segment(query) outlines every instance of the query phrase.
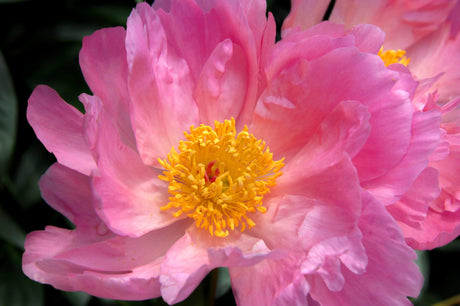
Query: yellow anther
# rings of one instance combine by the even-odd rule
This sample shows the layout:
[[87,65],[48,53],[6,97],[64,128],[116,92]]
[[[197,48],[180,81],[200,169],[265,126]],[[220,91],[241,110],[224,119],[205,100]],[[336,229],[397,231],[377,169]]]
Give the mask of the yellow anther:
[[398,49],[399,50],[388,50],[384,52],[382,46],[378,52],[378,56],[380,56],[386,66],[388,66],[392,64],[399,63],[405,66],[409,65],[410,59],[405,57],[406,51]]
[[165,160],[158,160],[165,170],[158,178],[169,183],[168,191],[171,195],[169,202],[160,210],[174,209],[173,216],[178,217],[184,213],[195,221],[196,227],[205,229],[212,235],[218,237],[225,237],[229,235],[229,230],[239,229],[241,231],[255,226],[255,222],[249,216],[257,212],[265,213],[267,209],[263,205],[263,197],[276,184],[275,180],[282,174],[281,169],[284,165],[283,160],[273,161],[273,155],[263,141],[257,139],[251,134],[246,126],[240,133],[236,132],[234,118],[221,122],[216,121],[214,129],[204,124],[197,127],[190,127],[190,133],[184,132],[186,140],[179,142],[177,152],[173,147]]

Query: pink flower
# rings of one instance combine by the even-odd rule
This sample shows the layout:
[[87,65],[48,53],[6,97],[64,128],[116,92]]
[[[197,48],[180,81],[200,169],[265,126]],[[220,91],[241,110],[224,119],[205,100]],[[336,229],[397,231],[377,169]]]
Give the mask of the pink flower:
[[177,0],[159,0],[151,7],[144,3],[137,6],[128,19],[127,28],[111,28],[98,31],[84,40],[79,59],[83,73],[94,95],[81,94],[86,113],[82,114],[66,103],[50,87],[38,86],[29,98],[28,119],[44,146],[58,158],[40,180],[43,198],[76,225],[74,230],[51,227],[28,234],[22,269],[31,278],[63,290],[80,290],[105,298],[139,300],[162,296],[168,304],[185,300],[211,269],[228,266],[237,303],[243,305],[301,305],[311,302],[334,304],[409,304],[408,296],[417,296],[422,284],[422,278],[414,262],[415,252],[407,246],[400,228],[383,206],[406,191],[425,167],[439,140],[440,111],[436,109],[421,111],[414,108],[412,102],[417,85],[410,75],[386,67],[376,54],[383,41],[383,33],[374,26],[357,26],[346,32],[343,27],[325,22],[304,32],[293,31],[275,45],[275,24],[272,16],[265,17],[265,1],[246,2]]
[[[414,106],[420,111],[435,110],[442,112],[441,132],[443,136],[437,148],[430,157],[430,162],[410,188],[402,196],[385,203],[388,210],[399,223],[409,244],[415,249],[431,249],[448,243],[460,235],[460,177],[456,174],[460,161],[458,140],[459,134],[458,126],[460,125],[457,106],[460,102],[460,93],[459,89],[460,73],[457,68],[460,64],[460,37],[458,33],[460,28],[460,1],[371,1],[366,3],[350,0],[340,0],[335,3],[329,20],[346,25],[349,28],[356,24],[369,23],[379,26],[385,33],[384,49],[400,49],[401,54],[407,58],[406,63],[411,73],[419,83],[413,101]],[[283,25],[284,33],[288,33],[297,27],[305,29],[320,21],[330,1],[293,0],[291,12]],[[402,73],[407,73],[403,68]]]

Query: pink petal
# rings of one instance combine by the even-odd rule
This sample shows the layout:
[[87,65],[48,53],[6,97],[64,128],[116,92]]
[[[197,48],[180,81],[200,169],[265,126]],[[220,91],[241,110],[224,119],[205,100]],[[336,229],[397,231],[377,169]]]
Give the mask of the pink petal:
[[[94,173],[92,181],[95,193],[95,203],[96,211],[100,217],[112,231],[118,234],[138,237],[147,233],[152,230],[164,227],[176,221],[170,212],[161,211],[160,207],[168,204],[167,184],[159,179],[160,170],[145,165],[137,153],[121,141],[113,124],[104,112],[100,109],[100,114],[96,112],[92,122],[88,122],[88,130],[95,131],[94,153],[98,158],[98,171]],[[91,105],[97,108],[97,103],[95,99]]]
[[62,100],[60,96],[52,89],[47,86],[42,85],[36,87],[29,99],[27,111],[27,118],[30,124],[33,128],[37,136],[47,149],[55,155],[58,162],[65,166],[85,174],[89,174],[96,166],[93,158],[90,153],[83,134],[83,115],[76,109]]
[[[113,299],[142,300],[160,296],[159,276],[161,259],[167,250],[183,233],[183,225],[176,224],[172,227],[152,232],[147,235],[136,239],[116,236],[109,232],[98,232],[93,228],[84,228],[71,231],[49,226],[43,231],[33,232],[27,236],[25,246],[26,251],[23,257],[23,267],[24,273],[34,280],[52,285],[57,289],[69,291],[83,291],[96,296]],[[166,235],[171,239],[161,239]]]
[[[259,0],[239,2],[231,1],[176,1],[159,5],[166,11],[158,11],[168,42],[174,50],[180,50],[182,56],[189,65],[191,73],[199,88],[195,94],[196,101],[200,104],[200,108],[206,105],[201,99],[209,100],[211,97],[205,88],[208,82],[213,83],[213,92],[218,87],[222,88],[223,94],[214,97],[220,98],[212,103],[212,107],[218,109],[219,116],[228,118],[233,115],[239,127],[251,119],[258,88],[259,61],[263,58],[266,51],[274,42],[276,28],[271,14],[266,20],[266,1]],[[226,63],[225,71],[218,67],[222,75],[216,82],[212,79],[208,81],[205,77],[214,74],[216,60],[222,63]],[[221,54],[224,48],[220,45],[229,40],[233,45],[233,58],[228,62],[228,55]],[[207,108],[204,115],[200,114],[200,119],[206,122],[215,118],[208,118]],[[234,99],[234,105],[227,104],[230,99]],[[212,35],[203,35],[206,33],[212,33]],[[200,96],[204,90],[205,96]]]
[[407,53],[411,60],[410,64],[410,68],[413,74],[420,78],[427,78],[442,74],[440,78],[435,83],[432,88],[436,88],[440,95],[440,102],[446,102],[460,95],[460,91],[457,85],[460,80],[460,73],[457,68],[460,64],[460,60],[458,56],[460,49],[460,41],[459,37],[453,39],[450,35],[450,23],[447,23],[437,31],[425,37],[407,49]]
[[455,139],[458,134],[458,108],[443,115],[443,123],[441,124],[446,130],[445,138],[449,144],[450,153],[443,159],[430,163],[430,166],[439,171],[439,186],[442,190],[438,198],[437,195],[431,197],[425,219],[415,225],[409,224],[401,224],[402,228],[409,244],[416,249],[431,249],[445,245],[455,239],[460,233],[460,195],[459,191],[460,177],[459,173],[460,155],[460,146]]
[[54,163],[40,179],[39,184],[43,199],[53,208],[65,216],[77,226],[98,226],[101,222],[92,205],[93,195],[91,187],[91,182],[89,177],[68,168],[58,163]]
[[421,223],[425,220],[430,203],[439,196],[441,191],[439,187],[438,176],[439,174],[437,170],[431,167],[427,167],[421,173],[410,188],[399,201],[386,207],[388,211],[398,223],[404,223],[403,232],[406,225],[412,227],[419,228]]
[[221,122],[232,117],[237,117],[245,101],[248,81],[248,75],[246,59],[244,53],[238,45],[234,45],[228,38],[219,44],[210,56],[205,64],[197,82],[197,87],[195,93],[195,97],[200,113],[200,122],[210,125],[216,120]]
[[100,98],[106,111],[113,117],[116,124],[117,130],[120,134],[123,141],[133,147],[135,146],[135,142],[128,111],[129,109],[129,97],[127,83],[128,69],[126,57],[125,40],[126,32],[124,28],[120,27],[99,30],[90,36],[84,37],[82,48],[80,52],[80,65],[85,79],[93,93]]
[[452,24],[451,29],[451,35],[452,37],[456,37],[458,34],[460,30],[460,2],[458,1],[456,1],[456,3],[449,16],[448,19]]
[[388,205],[397,201],[410,187],[415,179],[419,174],[428,164],[428,157],[435,149],[439,141],[439,132],[440,114],[436,111],[422,112],[415,113],[412,121],[411,138],[410,144],[406,154],[402,160],[384,175],[372,180],[362,181],[362,186],[368,190],[381,201],[384,205]]
[[238,305],[297,305],[299,306],[306,305],[307,297],[309,290],[309,285],[299,271],[298,268],[297,258],[293,256],[287,256],[279,260],[265,260],[251,267],[235,267],[229,268],[234,296]]
[[329,20],[343,24],[349,28],[357,24],[373,24],[379,26],[386,34],[385,49],[405,49],[413,43],[424,36],[436,30],[446,19],[454,3],[448,0],[427,3],[427,1],[398,1],[380,0],[363,2],[354,0],[337,0]]
[[[356,258],[360,258],[360,241],[350,237],[356,237],[356,226],[359,215],[360,205],[360,188],[356,173],[349,159],[345,157],[331,166],[324,166],[321,170],[310,167],[321,162],[320,158],[310,163],[305,156],[302,160],[306,166],[305,168],[295,166],[290,169],[286,169],[278,184],[272,190],[272,195],[268,195],[265,202],[268,209],[267,213],[254,218],[255,225],[247,233],[262,238],[268,245],[296,252],[300,249],[308,250],[338,238],[344,241],[354,241],[347,244],[350,254],[355,254]],[[344,256],[343,260],[350,264],[350,269],[363,269],[359,264],[355,265]]]
[[282,34],[283,38],[292,28],[300,27],[300,29],[304,30],[311,27],[316,24],[322,21],[331,0],[291,0],[291,10],[289,14],[284,21],[282,27]]
[[320,303],[331,305],[355,304],[360,305],[411,305],[406,296],[417,296],[423,284],[423,279],[414,261],[416,255],[414,251],[405,244],[403,236],[398,226],[380,203],[374,200],[368,193],[363,193],[363,209],[358,228],[362,231],[363,242],[368,260],[366,270],[358,274],[347,269],[340,269],[345,281],[342,291],[333,292],[317,277],[308,280],[312,285],[310,293],[313,299]]
[[370,53],[377,54],[383,43],[385,38],[385,33],[379,28],[373,25],[367,24],[359,24],[352,27],[349,31],[355,38],[356,42],[356,46],[361,50],[359,51]]
[[161,266],[161,272],[160,281],[162,285],[161,290],[163,299],[169,304],[176,303],[186,298],[198,285],[207,273],[216,267],[250,266],[270,256],[270,251],[263,241],[243,234],[231,242],[220,245],[203,243],[203,241],[193,241],[193,234],[201,230],[192,227],[191,232],[186,234],[169,249]]
[[330,291],[337,292],[342,290],[347,280],[343,274],[341,266],[342,264],[348,269],[343,269],[359,275],[365,271],[368,263],[368,257],[362,243],[362,234],[356,229],[348,232],[344,236],[336,235],[336,236],[322,241],[311,248],[302,263],[301,268],[301,272],[307,276],[307,279],[313,278],[314,279],[320,278]]
[[[408,244],[415,249],[424,250],[429,249],[429,250],[446,245],[452,241],[460,235],[460,209],[453,212],[447,211],[440,211],[429,208],[425,220],[417,227],[401,224],[401,228],[402,228]],[[442,202],[451,200],[450,196],[444,193],[436,200]]]
[[[254,135],[265,140],[276,156],[283,156],[287,158],[302,147],[325,117],[341,101],[353,100],[362,103],[372,115],[369,121],[372,127],[367,143],[354,159],[363,180],[381,175],[401,160],[407,149],[409,142],[410,121],[413,111],[406,94],[400,91],[392,92],[392,88],[395,84],[396,73],[383,68],[382,62],[378,57],[360,53],[354,48],[338,48],[334,50],[327,50],[324,46],[331,48],[346,43],[344,39],[331,40],[323,35],[305,39],[297,46],[280,44],[280,49],[286,47],[286,52],[274,52],[277,56],[271,61],[267,71],[269,84],[259,99],[251,130]],[[291,54],[287,52],[295,48],[294,54],[301,52],[310,60],[293,59]],[[311,46],[316,46],[315,42],[320,42],[325,50],[310,50]],[[378,160],[378,163],[369,163],[369,156],[373,156],[372,160]],[[363,79],[363,71],[373,76]],[[390,142],[395,145],[390,149],[386,144]],[[341,71],[340,78],[334,71]],[[350,60],[343,62],[343,57]],[[388,117],[392,117],[390,125]],[[332,93],[329,88],[335,88]],[[328,53],[322,55],[323,51]]]
[[130,110],[138,150],[144,162],[149,165],[156,165],[158,157],[165,158],[172,146],[177,144],[183,137],[183,132],[188,130],[190,126],[197,123],[197,108],[193,98],[192,91],[193,82],[187,62],[169,46],[161,21],[153,9],[145,3],[140,3],[128,18],[126,45],[128,56],[129,75],[128,84],[131,99]]
[[309,249],[316,244],[333,237],[341,237],[354,231],[360,208],[360,187],[356,171],[348,154],[353,154],[360,149],[365,142],[370,128],[368,121],[369,115],[364,106],[354,101],[344,101],[338,105],[323,121],[315,134],[310,137],[308,143],[294,156],[287,159],[282,176],[277,179],[277,185],[271,189],[271,194],[267,195],[264,200],[269,210],[266,214],[255,216],[254,220],[257,226],[248,231],[274,245],[281,245],[285,248],[290,249],[299,245],[296,241],[299,237],[308,236],[304,241],[304,248]]
[[[434,167],[439,171],[440,175],[439,182],[440,180],[440,186],[445,193],[449,195],[450,200],[445,203],[439,205],[437,208],[441,210],[445,210],[453,212],[460,209],[460,205],[458,204],[460,201],[460,191],[459,193],[460,185],[460,144],[456,144],[451,141],[449,146],[450,151],[448,156],[442,160],[429,164]],[[455,136],[455,134],[448,134],[450,137]]]

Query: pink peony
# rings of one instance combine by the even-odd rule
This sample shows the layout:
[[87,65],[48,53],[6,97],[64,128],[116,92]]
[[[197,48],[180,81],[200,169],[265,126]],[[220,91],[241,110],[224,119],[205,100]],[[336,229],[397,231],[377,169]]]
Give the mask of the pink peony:
[[[386,56],[397,55],[392,59],[406,65],[419,84],[413,99],[414,107],[421,111],[436,110],[442,112],[442,120],[440,127],[442,138],[437,148],[430,157],[430,162],[410,188],[392,201],[386,202],[388,210],[399,223],[409,244],[415,249],[430,249],[447,244],[460,234],[460,178],[459,174],[460,154],[459,131],[460,121],[458,104],[460,103],[460,71],[458,67],[460,63],[460,1],[445,0],[441,1],[389,1],[385,0],[371,1],[365,3],[352,0],[337,0],[333,9],[329,20],[343,24],[349,28],[357,24],[368,23],[381,27],[385,32],[384,49],[398,49],[398,55],[392,51]],[[288,33],[296,28],[305,29],[320,21],[330,1],[293,0],[291,12],[283,25],[284,33]],[[409,73],[404,69],[392,67],[398,69],[404,74]]]
[[414,262],[415,252],[407,246],[400,228],[383,206],[401,197],[425,168],[440,139],[440,109],[418,110],[411,104],[418,86],[410,74],[386,67],[376,54],[383,41],[383,32],[372,25],[356,26],[349,30],[327,22],[303,32],[293,30],[275,45],[275,23],[270,13],[266,18],[264,1],[243,1],[159,0],[151,7],[144,3],[139,4],[129,17],[126,28],[103,29],[84,39],[79,62],[93,95],[81,94],[86,113],[82,114],[66,103],[50,87],[38,86],[29,98],[28,119],[44,146],[58,158],[39,181],[43,198],[76,225],[72,231],[51,226],[27,235],[22,269],[31,278],[62,290],[83,291],[105,298],[137,300],[160,297],[170,304],[184,300],[210,271],[217,267],[229,267],[235,299],[239,305],[303,305],[309,302],[332,305],[411,304],[406,296],[417,296],[422,285],[422,277]]

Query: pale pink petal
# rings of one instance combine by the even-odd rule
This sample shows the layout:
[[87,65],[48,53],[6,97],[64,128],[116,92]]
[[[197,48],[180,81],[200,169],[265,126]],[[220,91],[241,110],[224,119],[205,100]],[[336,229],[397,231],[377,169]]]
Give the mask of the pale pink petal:
[[[298,31],[292,30],[289,34],[284,36],[282,42],[294,42],[297,40],[305,39],[305,37],[311,37],[321,35],[325,35],[328,37],[336,39],[340,38],[342,40],[346,39],[346,42],[356,46],[363,52],[372,53],[377,53],[384,41],[385,37],[385,33],[377,26],[369,24],[359,24],[347,30],[344,25],[335,23],[333,22],[325,21],[303,31]],[[319,44],[320,50],[331,47],[327,44]],[[298,50],[291,50],[292,54],[297,54]]]
[[449,147],[450,151],[448,156],[442,160],[437,161],[430,164],[438,170],[440,174],[439,180],[440,186],[445,193],[450,195],[450,200],[445,203],[439,205],[437,209],[444,210],[453,212],[460,209],[460,191],[459,193],[460,185],[460,144],[455,142],[455,138],[459,138],[460,133],[454,133],[445,135],[449,142],[450,146]]
[[170,47],[160,20],[155,11],[145,3],[140,3],[130,16],[128,20],[126,42],[129,72],[128,85],[131,99],[130,108],[131,121],[133,125],[138,150],[144,162],[149,165],[157,165],[157,158],[165,158],[172,146],[177,144],[183,137],[183,132],[188,130],[190,126],[197,123],[198,116],[197,109],[192,93],[193,82],[188,63]]
[[[212,124],[214,120],[228,119],[233,116],[239,125],[241,120],[249,120],[254,105],[257,86],[258,57],[262,44],[261,40],[265,37],[265,29],[266,19],[261,12],[265,12],[265,2],[259,1],[233,2],[222,2],[218,1],[193,3],[195,1],[171,1],[166,11],[158,10],[158,15],[161,21],[171,49],[180,51],[180,55],[187,62],[196,85],[194,96],[199,107],[200,123]],[[214,35],[203,35],[211,28]]]
[[361,180],[362,186],[372,193],[376,197],[385,205],[392,204],[401,198],[411,186],[415,179],[428,164],[428,157],[434,151],[438,144],[440,135],[439,133],[440,113],[434,110],[432,111],[415,113],[412,121],[411,136],[410,144],[406,154],[400,162],[383,175],[374,179],[365,181]]
[[[368,110],[371,114],[370,124],[372,128],[368,140],[361,151],[354,157],[353,162],[358,170],[361,182],[365,182],[380,177],[399,163],[407,153],[410,143],[411,125],[413,113],[413,109],[409,99],[411,93],[406,91],[398,89],[394,86],[392,91],[383,91],[381,95],[376,97],[376,100],[367,103],[366,98],[361,98],[365,105],[368,105]],[[395,80],[399,77],[394,76]]]
[[[160,288],[159,279],[161,259],[167,250],[183,233],[184,229],[183,224],[178,223],[171,227],[153,232],[136,239],[118,236],[107,231],[99,232],[94,228],[84,228],[71,231],[49,226],[43,231],[33,232],[27,236],[25,246],[26,251],[23,257],[23,269],[25,274],[34,280],[52,285],[60,290],[73,291],[83,291],[96,296],[115,299],[140,300],[152,298],[160,296]],[[166,235],[172,239],[161,239]]]
[[[396,73],[384,68],[381,59],[375,56],[361,53],[355,48],[338,48],[332,51],[326,49],[348,44],[344,38],[332,39],[320,35],[302,40],[294,45],[288,39],[284,44],[279,44],[279,50],[275,50],[273,59],[267,69],[268,87],[259,99],[251,129],[254,135],[265,140],[273,152],[287,158],[306,143],[325,116],[341,101],[353,100],[360,102],[367,107],[371,117],[369,121],[372,127],[368,141],[355,158],[354,161],[358,168],[361,178],[365,180],[380,176],[399,162],[406,152],[409,142],[410,123],[413,111],[408,98],[409,94],[399,90],[391,91],[397,80]],[[321,48],[311,48],[320,42]],[[363,69],[368,77],[363,78]],[[331,71],[341,71],[340,75]],[[307,59],[298,59],[299,55]],[[391,148],[386,143],[394,144]],[[345,84],[355,84],[352,87]],[[368,159],[372,155],[372,162]],[[296,48],[293,52],[287,51]],[[297,54],[297,59],[292,58]],[[331,93],[330,88],[335,88]],[[285,48],[285,53],[281,52]]]
[[432,197],[430,202],[429,208],[427,212],[426,219],[415,225],[405,224],[401,225],[408,242],[411,246],[417,249],[432,249],[447,244],[456,238],[460,233],[460,195],[459,191],[460,181],[460,157],[459,128],[459,123],[458,119],[459,109],[456,108],[443,114],[443,121],[441,125],[447,131],[443,138],[449,143],[449,154],[443,159],[434,161],[429,165],[439,172],[439,186],[441,189],[441,193],[439,197]]
[[[287,165],[283,176],[278,179],[279,183],[273,190],[274,195],[281,193],[286,195],[268,199],[267,204],[270,208],[267,214],[255,220],[256,224],[260,224],[263,231],[256,226],[249,232],[257,232],[270,245],[276,245],[295,252],[300,248],[309,254],[302,267],[304,273],[319,273],[327,280],[330,287],[340,290],[344,280],[337,269],[342,262],[349,269],[357,273],[364,271],[367,262],[367,258],[361,243],[361,235],[356,229],[361,207],[360,196],[361,190],[355,169],[346,154],[342,154],[342,159],[337,153],[336,161],[326,158],[321,154],[310,154],[307,150],[299,152],[298,157],[299,162],[292,162]],[[332,273],[332,266],[336,266],[336,271]],[[269,225],[265,218],[271,221]],[[340,193],[335,192],[340,189]]]
[[416,255],[414,251],[405,244],[403,235],[397,225],[381,204],[374,199],[367,193],[363,193],[363,209],[359,224],[363,239],[362,241],[368,258],[368,263],[365,271],[359,274],[342,267],[341,272],[345,280],[342,290],[335,292],[330,290],[319,276],[307,277],[311,287],[310,293],[313,299],[322,304],[333,305],[412,305],[406,296],[417,296],[423,284],[423,278],[414,262]]
[[[208,244],[203,241],[195,241],[190,233],[186,233],[183,237],[174,244],[168,251],[161,266],[161,272],[160,279],[162,296],[167,303],[176,303],[184,299],[196,288],[207,273],[216,267],[251,266],[262,260],[271,256],[271,251],[262,240],[250,237],[244,234],[233,240],[222,243],[216,245]],[[195,232],[200,231],[192,226],[191,233]]]
[[244,53],[238,45],[233,44],[231,40],[227,39],[220,43],[212,53],[205,64],[197,82],[195,97],[199,108],[200,122],[204,124],[213,125],[215,119],[221,122],[226,119],[237,116],[243,105],[246,95],[248,80],[248,74],[246,61]]
[[[424,250],[429,249],[429,250],[446,245],[460,235],[460,209],[453,212],[447,211],[441,211],[429,208],[424,221],[419,224],[419,226],[409,226],[405,224],[400,224],[401,228],[402,228],[408,244],[415,249]],[[442,202],[437,205],[441,205],[446,201],[453,201],[450,195],[442,193],[440,197],[435,201]],[[457,200],[457,206],[460,202]]]
[[61,98],[54,90],[47,86],[42,85],[36,87],[29,99],[27,111],[27,117],[28,121],[33,128],[39,140],[43,143],[46,148],[56,156],[58,162],[65,166],[85,174],[89,174],[96,166],[93,158],[87,145],[83,132],[83,115],[75,108],[65,102]]
[[337,0],[329,20],[343,24],[350,28],[354,25],[364,23],[378,25],[386,34],[385,49],[405,49],[416,41],[438,29],[442,23],[446,20],[455,2],[449,0],[435,1],[410,1],[398,0],[394,1],[386,0],[365,1],[349,0]]
[[298,27],[303,30],[309,28],[318,23],[322,21],[331,0],[291,0],[291,10],[289,14],[284,21],[282,27],[282,36],[284,37],[289,31]]
[[77,226],[98,226],[102,223],[97,215],[92,204],[93,197],[90,177],[82,174],[58,163],[54,163],[41,178],[39,182],[42,197],[50,206],[65,216]]
[[452,37],[456,37],[458,34],[460,30],[460,1],[455,1],[455,3],[456,3],[449,16],[448,19],[452,24],[451,27],[451,35]]
[[[257,225],[248,232],[260,237],[271,244],[278,245],[288,249],[297,248],[300,244],[295,240],[305,236],[309,238],[303,241],[306,251],[322,241],[335,237],[341,237],[353,232],[356,224],[360,209],[360,187],[356,171],[350,160],[349,154],[354,154],[365,142],[369,133],[368,114],[364,106],[354,101],[344,101],[338,105],[323,121],[315,134],[311,136],[308,143],[294,156],[289,158],[283,170],[283,175],[277,179],[277,184],[264,199],[268,210],[266,214],[255,216],[254,220]],[[336,194],[337,189],[342,192]]]
[[309,290],[309,285],[301,274],[298,268],[298,259],[294,256],[286,256],[279,260],[265,260],[251,267],[235,267],[229,268],[230,275],[232,282],[233,292],[238,305],[292,305],[301,306],[306,305],[307,297]]
[[[348,232],[343,236],[337,235],[321,242],[313,246],[309,251],[301,266],[301,271],[304,275],[308,275],[307,279],[311,278],[316,279],[320,278],[331,292],[337,292],[342,290],[347,280],[343,274],[343,269],[359,275],[365,271],[368,263],[368,257],[362,243],[362,233],[357,229]],[[304,235],[304,239],[308,239],[308,235]],[[342,264],[347,268],[341,269]]]
[[405,225],[417,228],[420,227],[420,223],[424,221],[426,217],[430,202],[431,202],[439,196],[441,191],[439,187],[438,176],[438,171],[431,167],[427,167],[421,173],[410,188],[399,201],[386,207],[388,211],[398,223],[404,223]]
[[[275,44],[276,33],[275,22],[273,16],[271,12],[266,13],[267,9],[267,2],[264,0],[251,0],[247,1],[243,1],[240,5],[242,5],[244,12],[245,19],[247,19],[248,24],[252,31],[253,36],[256,43],[257,53],[259,58],[263,56],[264,51],[264,46],[271,45]],[[260,41],[263,44],[259,44]]]
[[[310,166],[321,162],[321,158],[311,163],[304,157],[305,168],[286,169],[286,179],[279,178],[279,184],[272,189],[273,196],[268,196],[266,204],[269,208],[267,213],[254,218],[255,225],[248,233],[261,238],[269,245],[275,245],[284,249],[295,251],[300,248],[307,251],[317,246],[319,248],[331,243],[336,239],[342,240],[342,245],[346,244],[350,255],[353,248],[355,256],[365,264],[365,258],[362,253],[359,240],[356,234],[356,225],[359,217],[360,203],[360,188],[356,173],[349,159],[345,158],[331,166],[323,168],[319,173]],[[355,264],[343,257],[344,262],[349,263],[350,269],[362,269],[362,264]],[[335,191],[341,190],[340,195]]]
[[449,22],[437,31],[425,37],[407,49],[407,53],[411,60],[409,67],[412,73],[419,78],[427,78],[440,75],[432,88],[437,89],[440,96],[439,102],[446,102],[460,95],[458,84],[460,80],[460,73],[458,68],[460,65],[460,58],[458,55],[460,52],[460,36],[451,37]]
[[206,43],[206,28],[207,26],[205,12],[199,5],[198,1],[183,0],[181,1],[173,1],[169,0],[165,1],[154,1],[153,7],[156,11],[161,22],[164,40],[167,38],[168,47],[175,52],[187,62],[193,79],[197,80],[201,70],[211,51],[207,48],[215,48],[215,45],[208,46]]
[[355,26],[348,30],[350,34],[352,34],[355,38],[355,42],[356,46],[361,50],[359,51],[370,53],[377,54],[383,43],[385,38],[385,33],[379,28],[373,25],[369,24],[359,24]]
[[[139,237],[154,229],[160,228],[177,221],[169,212],[161,211],[160,207],[165,206],[168,202],[167,184],[159,179],[160,170],[144,164],[138,154],[122,142],[113,124],[102,109],[98,112],[89,110],[93,114],[92,121],[87,123],[88,130],[95,131],[94,142],[94,153],[97,158],[98,171],[93,174],[92,182],[95,193],[95,204],[96,211],[100,217],[112,231],[118,234]],[[97,100],[93,99],[93,103],[87,105],[97,107]]]
[[[234,93],[236,100],[237,107],[226,105],[229,99],[222,99],[224,105],[219,108],[228,110],[226,117],[233,116],[239,128],[251,119],[257,97],[258,87],[259,57],[263,44],[261,40],[271,34],[264,35],[267,22],[265,16],[265,4],[261,0],[256,1],[247,1],[243,4],[237,1],[198,1],[200,6],[206,11],[205,18],[205,31],[212,31],[213,35],[206,35],[204,43],[206,47],[204,54],[198,54],[192,50],[188,50],[188,55],[206,60],[220,43],[228,39],[233,43],[233,58],[229,65],[229,78],[224,78],[225,84],[224,88],[235,86],[235,90],[243,89],[243,93],[238,94]],[[181,25],[182,21],[188,19],[188,13],[185,9],[183,1],[172,1],[171,12],[174,12],[174,7],[179,7],[184,16],[175,14],[176,21]],[[241,88],[242,82],[238,78],[247,80],[245,86]],[[203,61],[199,70],[193,73],[201,73],[204,63]],[[230,94],[230,90],[224,90],[225,96]],[[182,31],[187,27],[181,27]],[[200,96],[194,96],[198,100]]]
[[90,36],[84,37],[82,48],[79,55],[81,69],[87,83],[94,95],[98,96],[101,100],[107,113],[115,120],[117,130],[120,134],[123,141],[130,146],[135,147],[135,141],[129,116],[129,97],[127,83],[127,76],[128,69],[126,56],[125,41],[126,32],[124,28],[120,27],[101,29]]

